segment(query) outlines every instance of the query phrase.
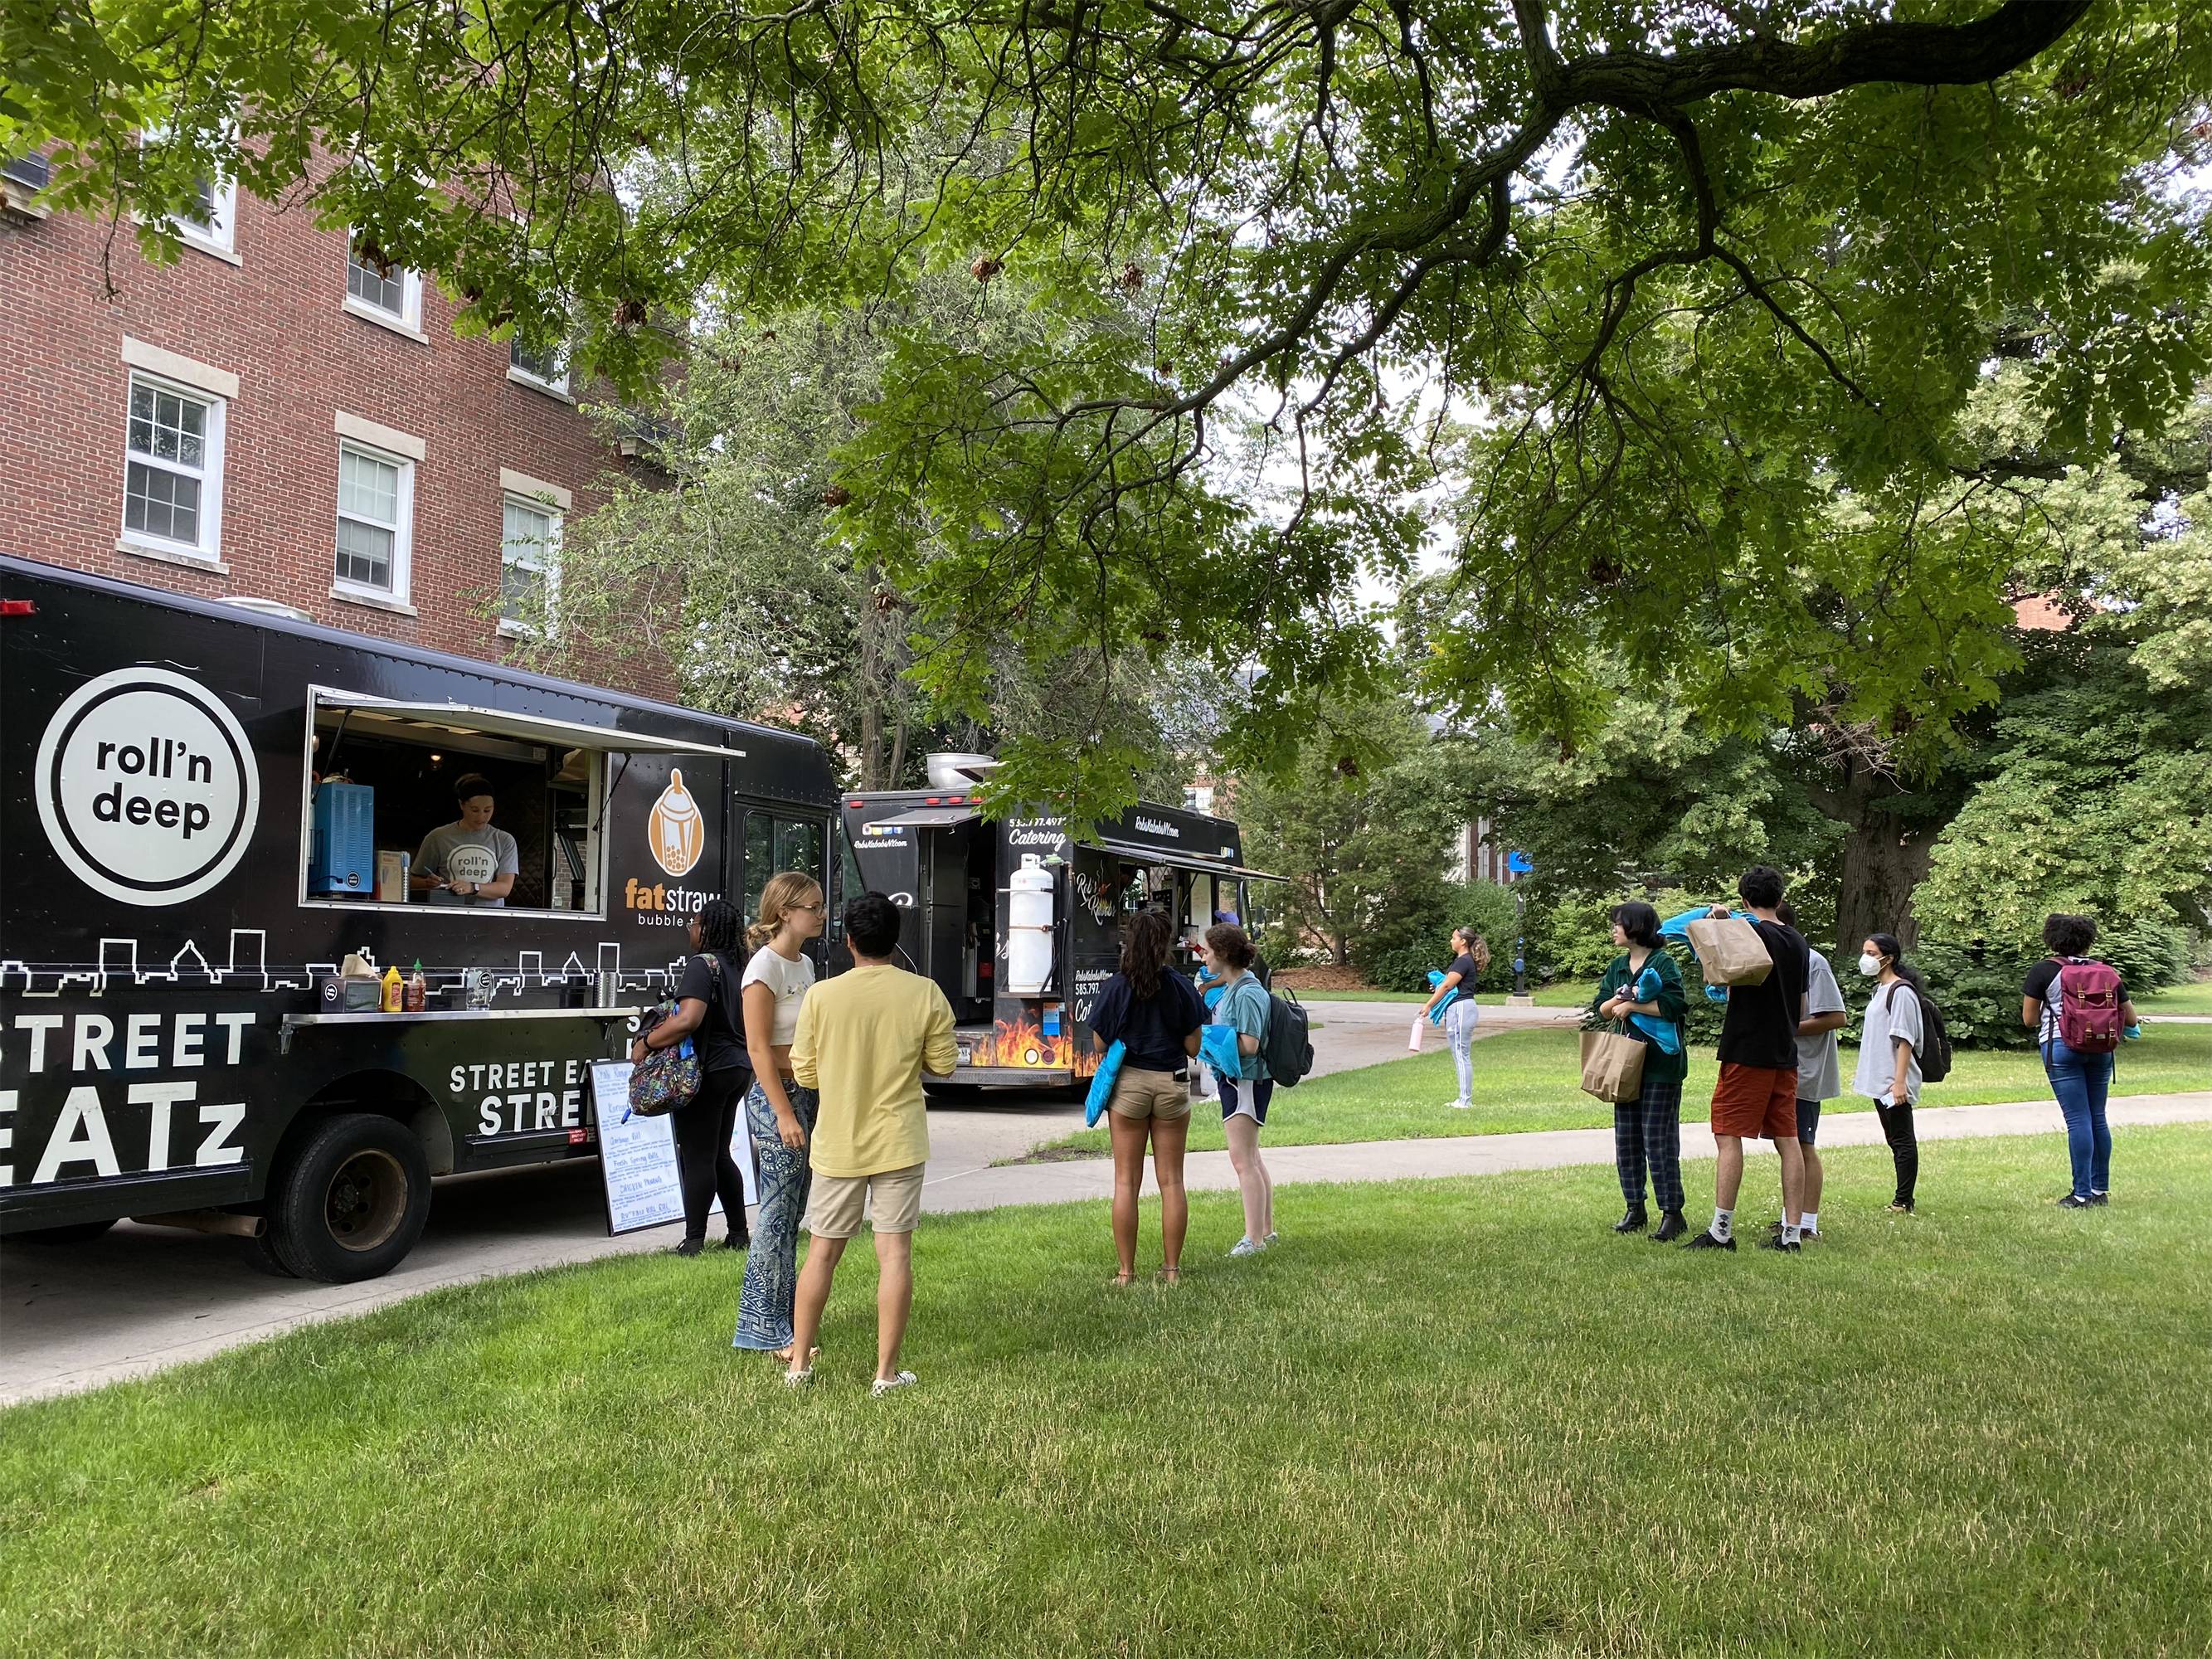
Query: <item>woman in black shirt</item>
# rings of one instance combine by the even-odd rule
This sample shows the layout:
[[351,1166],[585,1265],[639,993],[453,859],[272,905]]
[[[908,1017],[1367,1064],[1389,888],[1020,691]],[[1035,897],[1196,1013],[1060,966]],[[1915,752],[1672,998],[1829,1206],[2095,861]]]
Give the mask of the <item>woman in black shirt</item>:
[[1089,1023],[1100,1045],[1123,1042],[1125,1054],[1108,1107],[1115,1175],[1111,1222],[1120,1269],[1112,1283],[1124,1286],[1133,1281],[1144,1158],[1148,1135],[1161,1194],[1164,1279],[1176,1283],[1188,1218],[1183,1165],[1190,1106],[1187,1085],[1174,1075],[1197,1053],[1206,1011],[1191,983],[1167,968],[1174,933],[1165,914],[1151,908],[1132,915],[1125,923],[1120,970],[1104,982]]
[[694,1036],[703,1075],[694,1099],[670,1114],[682,1184],[685,1216],[685,1237],[673,1253],[691,1257],[703,1249],[708,1214],[719,1194],[728,1227],[727,1247],[738,1250],[750,1246],[742,1177],[730,1150],[738,1113],[752,1079],[739,1000],[744,921],[741,912],[726,899],[709,900],[688,927],[691,951],[676,991],[677,1011],[632,1045],[631,1060],[641,1060],[647,1050],[665,1048]]

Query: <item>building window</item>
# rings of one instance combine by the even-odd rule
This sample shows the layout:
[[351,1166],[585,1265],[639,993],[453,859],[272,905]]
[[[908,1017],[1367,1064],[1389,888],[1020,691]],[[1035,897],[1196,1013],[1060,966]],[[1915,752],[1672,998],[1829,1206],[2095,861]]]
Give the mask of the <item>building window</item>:
[[350,308],[368,313],[377,320],[397,322],[410,328],[416,325],[420,306],[420,280],[417,274],[367,250],[357,239],[349,246],[347,271],[348,303]]
[[125,538],[171,551],[181,550],[213,557],[217,543],[222,404],[219,401],[133,374],[130,388],[124,531]]
[[546,617],[556,575],[554,568],[561,523],[560,514],[544,503],[507,495],[504,500],[501,559],[501,622],[523,629],[541,623]]
[[519,338],[510,343],[510,376],[564,394],[568,389],[568,371],[562,355],[558,349],[537,350],[525,345]]
[[335,573],[338,587],[404,602],[408,590],[409,531],[411,516],[411,467],[407,461],[349,443],[341,444]]
[[228,254],[234,249],[235,184],[203,177],[196,182],[196,204],[173,222],[183,240]]

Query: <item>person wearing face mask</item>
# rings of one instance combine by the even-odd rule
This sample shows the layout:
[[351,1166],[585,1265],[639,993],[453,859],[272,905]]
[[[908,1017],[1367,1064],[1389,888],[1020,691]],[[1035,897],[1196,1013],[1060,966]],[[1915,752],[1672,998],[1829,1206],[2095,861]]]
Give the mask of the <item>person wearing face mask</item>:
[[1657,911],[1647,902],[1630,902],[1614,907],[1612,915],[1612,941],[1624,951],[1607,969],[1591,1007],[1601,1019],[1624,1022],[1629,1033],[1644,1043],[1638,1099],[1615,1103],[1616,1167],[1627,1211],[1613,1230],[1623,1234],[1641,1232],[1649,1221],[1644,1191],[1647,1167],[1662,1218],[1652,1242],[1664,1243],[1687,1234],[1680,1167],[1680,1107],[1688,1062],[1682,1030],[1687,1006],[1679,970],[1660,943]]
[[1857,965],[1862,975],[1878,981],[1865,1012],[1853,1091],[1872,1100],[1894,1162],[1896,1186],[1889,1212],[1911,1215],[1915,1209],[1918,1154],[1912,1115],[1923,1081],[1918,1055],[1924,1041],[1923,980],[1903,961],[1903,946],[1894,935],[1884,933],[1867,937]]

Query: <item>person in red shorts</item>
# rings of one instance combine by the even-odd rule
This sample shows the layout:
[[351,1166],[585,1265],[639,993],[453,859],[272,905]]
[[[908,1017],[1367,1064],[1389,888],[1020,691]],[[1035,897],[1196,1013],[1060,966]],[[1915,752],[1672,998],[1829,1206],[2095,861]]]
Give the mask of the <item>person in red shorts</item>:
[[1710,1227],[1681,1247],[1692,1249],[1735,1249],[1731,1222],[1743,1172],[1745,1139],[1772,1139],[1781,1161],[1784,1203],[1784,1230],[1760,1247],[1798,1253],[1804,1169],[1796,1121],[1798,1060],[1796,1036],[1808,977],[1808,946],[1794,928],[1780,921],[1776,908],[1784,898],[1785,881],[1777,870],[1761,864],[1745,872],[1737,890],[1775,965],[1763,983],[1730,986],[1718,1051],[1719,1073],[1711,1103],[1711,1125],[1718,1151],[1715,1215]]

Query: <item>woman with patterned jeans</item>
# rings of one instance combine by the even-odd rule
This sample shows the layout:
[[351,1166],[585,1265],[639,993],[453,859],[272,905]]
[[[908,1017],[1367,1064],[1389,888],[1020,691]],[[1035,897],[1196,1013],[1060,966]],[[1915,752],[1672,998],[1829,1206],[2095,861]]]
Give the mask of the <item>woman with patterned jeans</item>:
[[1667,1243],[1687,1232],[1680,1168],[1680,1107],[1687,1061],[1684,1036],[1686,1001],[1679,970],[1661,943],[1657,912],[1647,903],[1629,901],[1611,912],[1613,942],[1624,951],[1607,969],[1591,1007],[1601,1020],[1623,1022],[1628,1033],[1645,1043],[1639,1097],[1615,1104],[1616,1167],[1626,1208],[1613,1231],[1626,1234],[1641,1232],[1649,1222],[1644,1196],[1647,1171],[1662,1217],[1654,1242]]
[[824,930],[823,891],[811,876],[787,871],[769,879],[759,899],[759,918],[745,935],[753,953],[741,981],[744,1021],[756,1079],[744,1106],[759,1176],[759,1206],[744,1279],[733,1346],[767,1352],[791,1363],[798,1232],[809,1200],[811,1173],[808,1148],[816,1124],[818,1097],[793,1080],[790,1054],[801,1004],[814,981],[814,967],[804,947]]

